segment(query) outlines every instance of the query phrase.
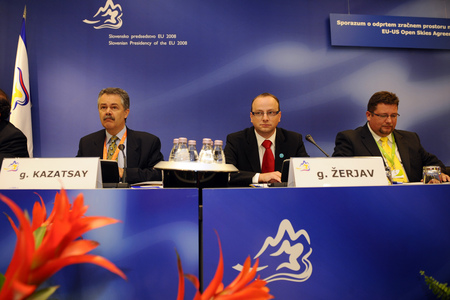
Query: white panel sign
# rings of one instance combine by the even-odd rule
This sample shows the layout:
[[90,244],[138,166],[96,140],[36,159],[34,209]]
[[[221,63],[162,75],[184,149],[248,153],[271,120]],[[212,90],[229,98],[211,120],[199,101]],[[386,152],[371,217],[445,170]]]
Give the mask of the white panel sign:
[[385,171],[384,165],[381,157],[332,157],[328,158],[291,158],[290,161],[288,187],[314,187],[337,186],[377,186],[389,184]]
[[0,173],[0,189],[59,189],[63,188],[68,189],[93,189],[102,187],[102,182],[100,164],[100,158],[4,158]]

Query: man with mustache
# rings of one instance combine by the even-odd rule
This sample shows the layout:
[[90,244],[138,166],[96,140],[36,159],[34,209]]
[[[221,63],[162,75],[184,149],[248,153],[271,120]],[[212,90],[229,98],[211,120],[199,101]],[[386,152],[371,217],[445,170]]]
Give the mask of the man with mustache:
[[161,147],[160,139],[154,135],[144,132],[131,130],[126,125],[126,120],[130,111],[130,100],[127,92],[119,88],[107,88],[100,91],[98,98],[98,108],[101,123],[105,129],[88,135],[80,139],[77,157],[99,157],[103,159],[110,159],[118,161],[120,178],[123,174],[123,156],[120,152],[118,145],[124,143],[127,162],[127,182],[131,184],[146,181],[159,181],[163,178],[160,171],[153,168],[158,162],[163,160],[163,155],[160,151]]
[[[367,122],[364,126],[351,130],[344,131],[337,134],[333,156],[382,156],[385,163],[391,168],[393,180],[399,182],[420,182],[422,178],[422,171],[424,166],[441,166],[441,171],[446,172],[444,164],[434,155],[425,151],[420,142],[418,135],[412,132],[395,129],[397,123],[399,99],[393,92],[381,91],[372,95],[368,103],[366,114]],[[450,177],[446,174],[442,172],[441,177],[441,181],[445,182],[450,181]],[[388,147],[384,147],[382,143],[387,143]]]

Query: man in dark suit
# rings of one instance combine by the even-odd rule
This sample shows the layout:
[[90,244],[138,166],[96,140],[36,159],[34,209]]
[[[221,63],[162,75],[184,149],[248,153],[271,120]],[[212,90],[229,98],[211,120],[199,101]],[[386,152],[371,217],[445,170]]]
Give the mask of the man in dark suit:
[[[253,127],[234,133],[228,135],[224,152],[226,157],[226,162],[235,166],[240,172],[230,174],[230,185],[235,186],[247,186],[253,183],[270,183],[281,182],[281,169],[283,160],[293,157],[308,157],[307,153],[300,134],[277,127],[281,119],[281,114],[279,100],[273,95],[268,93],[264,93],[253,99],[251,107],[250,117]],[[264,162],[266,157],[272,161],[267,169]],[[266,140],[271,141],[268,146],[264,147]]]
[[127,161],[127,183],[133,183],[148,181],[159,181],[162,177],[160,171],[153,168],[158,162],[163,160],[163,156],[160,151],[161,145],[160,139],[154,135],[144,132],[132,130],[126,127],[126,122],[129,112],[130,100],[128,94],[123,90],[119,88],[106,88],[99,93],[98,100],[98,107],[100,119],[104,129],[81,138],[77,157],[99,157],[103,159],[108,159],[117,160],[119,165],[119,176],[123,177],[123,156],[120,152],[118,145],[123,143]]
[[[443,172],[446,170],[444,164],[434,155],[425,151],[420,142],[418,135],[412,132],[395,129],[398,116],[398,109],[399,99],[394,93],[383,91],[375,93],[370,99],[366,113],[367,122],[364,126],[351,130],[344,131],[337,134],[333,156],[382,156],[386,164],[391,168],[394,181],[411,182],[420,182],[422,178],[422,171],[424,166],[440,166]],[[383,148],[382,143],[383,138],[390,145],[391,152],[387,151]],[[446,174],[442,173],[441,178],[442,181],[449,181],[450,177]]]
[[0,168],[3,160],[3,158],[26,157],[30,157],[27,148],[27,138],[21,131],[8,121],[10,115],[11,105],[5,92],[0,89]]

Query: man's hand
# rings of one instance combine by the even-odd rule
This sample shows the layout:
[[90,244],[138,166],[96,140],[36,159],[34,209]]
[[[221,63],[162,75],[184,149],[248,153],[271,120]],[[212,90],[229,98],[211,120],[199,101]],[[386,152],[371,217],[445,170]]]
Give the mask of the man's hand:
[[260,173],[259,178],[259,182],[262,183],[270,183],[281,182],[281,173],[277,171],[273,172],[265,173]]
[[444,173],[441,173],[440,178],[441,176],[441,182],[450,182],[450,176]]
[[122,178],[123,176],[124,169],[119,167],[118,170],[119,168],[119,177]]

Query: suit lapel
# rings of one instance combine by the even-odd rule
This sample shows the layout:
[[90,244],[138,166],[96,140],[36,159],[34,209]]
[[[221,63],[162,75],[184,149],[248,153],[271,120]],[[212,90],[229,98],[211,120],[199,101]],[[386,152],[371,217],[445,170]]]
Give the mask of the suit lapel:
[[129,165],[133,166],[133,165],[137,166],[139,161],[139,147],[134,131],[127,128],[127,149],[126,153],[127,157],[127,165]]
[[368,127],[368,126],[367,122],[366,124],[363,128],[361,135],[363,145],[365,146],[371,156],[382,156],[382,155],[377,145],[375,140]]
[[245,145],[245,154],[254,172],[260,173],[261,172],[261,168],[259,156],[259,151],[256,136],[254,131],[254,127],[252,127],[247,130],[247,145]]
[[289,153],[288,145],[286,145],[285,141],[285,137],[281,130],[277,128],[275,144],[275,170],[281,170],[283,161],[284,161],[285,153]]
[[410,159],[409,155],[408,146],[406,142],[403,137],[398,131],[394,130],[394,134],[395,142],[397,146],[401,158],[401,162],[404,168],[407,175],[409,176],[411,170],[410,163]]
[[106,135],[106,130],[102,130],[98,132],[98,137],[97,137],[92,140],[93,144],[93,147],[95,156],[97,156],[101,158],[103,158],[103,152],[105,143]]

